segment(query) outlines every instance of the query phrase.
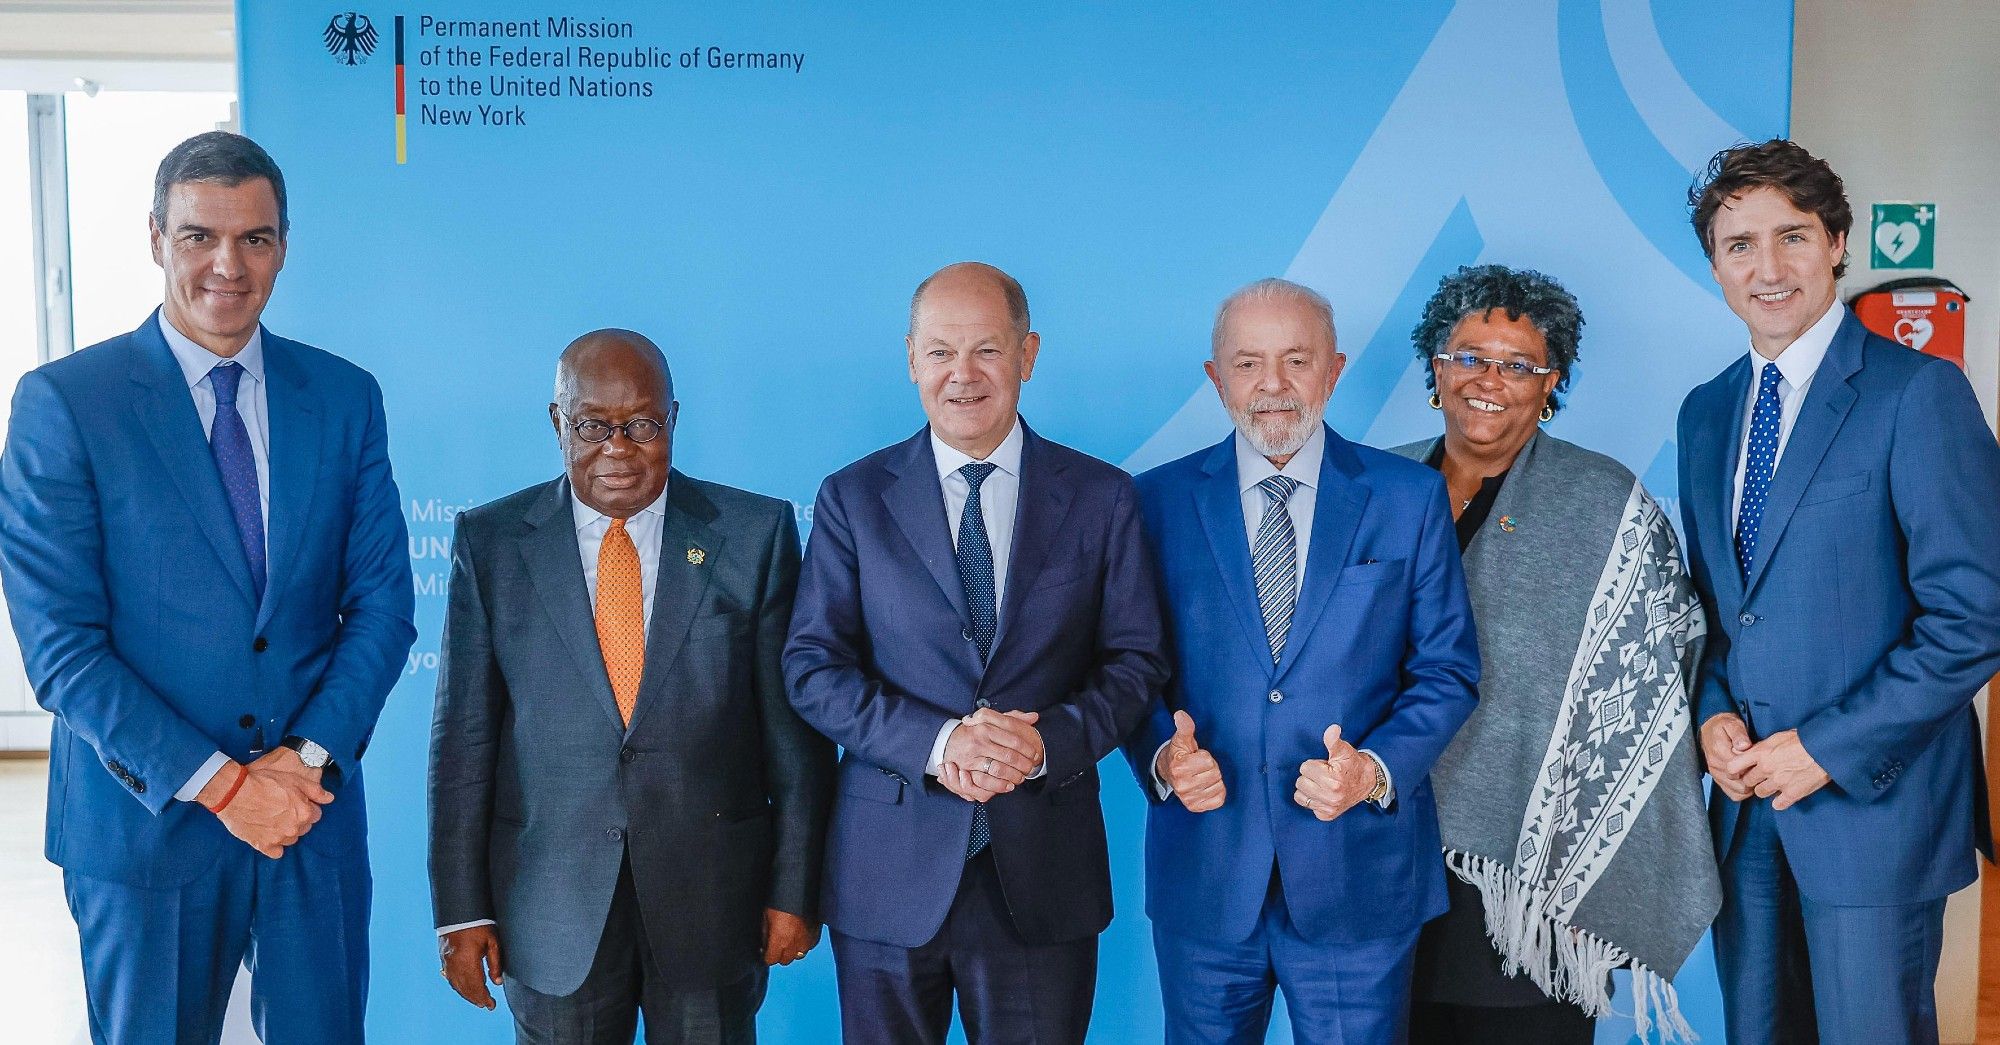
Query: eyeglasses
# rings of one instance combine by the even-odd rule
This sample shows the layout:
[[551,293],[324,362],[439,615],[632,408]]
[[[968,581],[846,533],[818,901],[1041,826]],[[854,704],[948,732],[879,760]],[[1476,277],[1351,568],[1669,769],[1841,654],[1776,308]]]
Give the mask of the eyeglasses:
[[1432,357],[1436,360],[1452,363],[1460,371],[1468,374],[1482,372],[1489,367],[1495,367],[1507,379],[1524,380],[1556,373],[1556,368],[1536,365],[1518,360],[1503,360],[1480,357],[1470,352],[1438,353]]
[[588,443],[597,444],[609,440],[615,432],[621,432],[633,443],[641,444],[650,442],[661,435],[664,430],[663,422],[651,418],[641,417],[629,420],[621,424],[612,424],[596,418],[586,418],[580,421],[568,421],[568,425],[578,438]]

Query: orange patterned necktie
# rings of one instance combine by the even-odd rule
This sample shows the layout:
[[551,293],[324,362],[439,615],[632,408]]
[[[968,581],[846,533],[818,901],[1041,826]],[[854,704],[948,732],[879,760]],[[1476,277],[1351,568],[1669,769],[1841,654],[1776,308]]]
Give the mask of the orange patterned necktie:
[[643,667],[645,639],[640,561],[623,519],[614,519],[601,542],[598,561],[595,619],[601,654],[622,721],[630,726]]

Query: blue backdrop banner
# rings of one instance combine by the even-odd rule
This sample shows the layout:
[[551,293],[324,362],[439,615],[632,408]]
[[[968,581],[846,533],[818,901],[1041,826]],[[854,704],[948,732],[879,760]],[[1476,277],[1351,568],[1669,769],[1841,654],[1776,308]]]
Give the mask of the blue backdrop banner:
[[[1219,439],[1228,423],[1200,371],[1214,305],[1236,285],[1275,273],[1315,286],[1333,301],[1348,365],[1328,417],[1347,436],[1384,446],[1437,431],[1407,336],[1438,277],[1459,265],[1491,261],[1545,270],[1575,291],[1588,320],[1572,393],[1554,431],[1623,460],[1672,506],[1674,416],[1682,394],[1745,348],[1685,221],[1690,177],[1722,145],[1784,133],[1789,109],[1791,4],[1750,0],[1720,10],[1697,0],[1485,0],[1140,7],[1103,4],[541,4],[524,0],[438,0],[411,8],[244,0],[238,10],[244,125],[285,167],[291,194],[291,250],[268,324],[366,365],[383,383],[411,537],[421,636],[369,752],[375,896],[370,1037],[385,1041],[511,1041],[509,1020],[465,1005],[439,980],[424,861],[424,764],[453,515],[459,510],[555,475],[561,464],[546,415],[556,354],[581,331],[619,325],[646,332],[670,355],[682,408],[674,462],[691,474],[791,499],[805,525],[821,477],[923,423],[901,345],[911,289],[939,265],[970,257],[1003,266],[1025,284],[1044,349],[1023,409],[1040,432],[1136,471]],[[1093,1042],[1158,1042],[1162,1020],[1141,891],[1142,800],[1121,767],[1108,767],[1107,805],[1119,915],[1104,939]],[[816,1042],[838,1037],[830,952],[776,973],[761,1023],[766,1040]],[[1712,961],[1704,946],[1679,977],[1685,1013],[1708,1041],[1722,1040]],[[1612,1018],[1599,1040],[1625,1041],[1632,1022]]]

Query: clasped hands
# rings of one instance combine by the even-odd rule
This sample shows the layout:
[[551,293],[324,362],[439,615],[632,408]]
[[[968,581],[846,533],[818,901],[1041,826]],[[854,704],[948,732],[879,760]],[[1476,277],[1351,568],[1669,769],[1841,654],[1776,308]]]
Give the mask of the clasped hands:
[[1724,713],[1712,716],[1701,726],[1701,741],[1710,774],[1718,788],[1731,799],[1740,802],[1752,796],[1772,798],[1772,810],[1783,811],[1824,787],[1832,779],[1801,743],[1796,730],[1785,730],[1753,743],[1746,725],[1737,714]]
[[[1328,752],[1327,759],[1311,759],[1300,764],[1293,800],[1323,822],[1333,821],[1374,791],[1378,780],[1376,764],[1342,739],[1340,725],[1330,725],[1322,736]],[[1176,732],[1155,758],[1155,773],[1190,812],[1201,813],[1222,807],[1228,793],[1218,763],[1212,753],[1200,747],[1195,735],[1195,724],[1190,714],[1184,710],[1174,712]]]
[[196,800],[213,811],[235,787],[236,792],[216,815],[230,833],[269,858],[277,859],[310,830],[322,815],[321,807],[334,801],[334,795],[321,786],[323,769],[307,768],[292,749],[279,746],[246,766],[233,762],[225,764],[202,789]]
[[1009,711],[1004,713],[983,707],[971,715],[965,716],[948,737],[937,775],[944,787],[967,801],[983,803],[1015,789],[1041,768],[1046,754],[1036,723],[1040,719],[1037,712]]

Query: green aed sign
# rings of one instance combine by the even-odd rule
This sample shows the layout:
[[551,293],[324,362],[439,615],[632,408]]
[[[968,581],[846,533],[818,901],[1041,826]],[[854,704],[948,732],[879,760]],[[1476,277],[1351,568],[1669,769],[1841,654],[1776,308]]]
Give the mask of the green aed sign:
[[1871,269],[1930,269],[1934,268],[1936,208],[1933,203],[1877,203],[1872,206]]

